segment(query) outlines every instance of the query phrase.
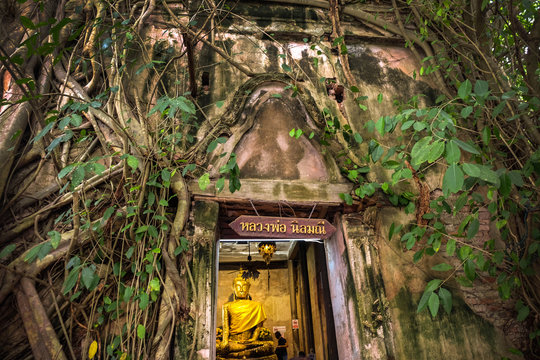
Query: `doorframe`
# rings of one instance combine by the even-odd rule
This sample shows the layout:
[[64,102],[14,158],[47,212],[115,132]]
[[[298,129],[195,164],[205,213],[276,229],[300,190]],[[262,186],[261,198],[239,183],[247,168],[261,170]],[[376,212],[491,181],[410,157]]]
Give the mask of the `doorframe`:
[[[212,269],[212,283],[215,285],[211,295],[212,299],[210,303],[212,307],[211,311],[212,317],[210,323],[211,327],[209,331],[211,335],[210,340],[209,359],[216,360],[216,339],[215,332],[221,311],[217,310],[219,270],[219,241],[228,239],[222,239],[221,235],[222,229],[218,216],[216,227],[216,238],[213,244],[214,262]],[[342,203],[328,202],[301,202],[300,203],[288,202],[292,207],[309,205],[322,207],[325,218],[331,217],[327,215],[328,208],[335,208],[332,224],[341,217]],[[343,229],[341,225],[335,224],[336,231],[330,238],[322,240],[324,248],[326,265],[328,274],[330,273],[329,264],[329,260],[340,255],[328,253],[335,247],[329,247],[327,242],[333,242],[340,238],[343,239]],[[342,292],[341,296],[342,302],[336,302],[336,292],[332,293],[332,288],[335,288],[332,283],[332,277],[328,276],[328,290],[330,293],[330,304],[332,307],[332,316],[335,321],[338,304],[344,304],[346,301],[346,294]],[[202,196],[197,196],[197,200],[206,201],[217,202],[221,212],[223,204],[231,205],[237,201],[243,203],[252,200],[241,199],[221,198]],[[344,334],[337,334],[337,327],[334,328],[337,349],[341,359],[345,349],[340,349],[338,337]],[[269,201],[265,203],[276,204],[279,202]],[[346,355],[343,359],[351,358]],[[264,215],[278,215],[274,213]],[[302,239],[293,239],[297,241]],[[354,330],[348,333],[354,333]],[[259,240],[264,240],[264,237]],[[294,292],[294,289],[289,290]]]

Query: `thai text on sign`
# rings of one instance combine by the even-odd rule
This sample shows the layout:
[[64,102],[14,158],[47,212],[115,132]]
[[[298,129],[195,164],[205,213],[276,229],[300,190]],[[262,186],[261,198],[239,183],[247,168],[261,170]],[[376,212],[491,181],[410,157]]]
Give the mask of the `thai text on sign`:
[[335,227],[325,219],[286,218],[276,217],[250,216],[242,215],[228,225],[240,236],[272,238],[328,238],[336,231]]

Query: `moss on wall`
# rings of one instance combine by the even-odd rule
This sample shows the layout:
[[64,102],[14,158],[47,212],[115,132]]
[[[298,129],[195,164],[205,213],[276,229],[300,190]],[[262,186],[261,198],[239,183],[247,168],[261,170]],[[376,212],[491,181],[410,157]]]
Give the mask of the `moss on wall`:
[[420,296],[418,294],[413,294],[406,288],[402,288],[395,298],[390,301],[390,310],[393,322],[396,353],[396,357],[401,359],[499,359],[509,354],[501,333],[497,332],[491,324],[474,314],[466,304],[458,297],[454,296],[452,314],[441,313],[433,320],[427,311],[417,314],[416,309]]

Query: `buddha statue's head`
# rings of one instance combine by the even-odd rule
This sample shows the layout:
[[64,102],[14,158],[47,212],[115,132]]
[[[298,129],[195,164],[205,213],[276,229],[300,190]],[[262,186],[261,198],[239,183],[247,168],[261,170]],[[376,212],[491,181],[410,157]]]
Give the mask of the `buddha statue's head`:
[[242,273],[241,271],[233,281],[233,288],[234,294],[236,299],[248,299],[250,286],[250,282],[242,277]]

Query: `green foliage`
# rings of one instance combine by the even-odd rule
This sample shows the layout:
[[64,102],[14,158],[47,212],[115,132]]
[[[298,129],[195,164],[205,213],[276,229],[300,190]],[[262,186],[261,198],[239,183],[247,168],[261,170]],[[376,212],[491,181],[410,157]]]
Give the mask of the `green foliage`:
[[[444,287],[453,277],[462,286],[473,286],[479,277],[494,277],[502,299],[532,290],[526,288],[540,254],[540,233],[538,229],[538,190],[540,170],[540,151],[531,131],[538,128],[537,59],[528,60],[535,36],[528,38],[538,17],[539,4],[524,0],[509,7],[483,0],[478,19],[485,18],[485,27],[470,30],[462,7],[448,2],[417,1],[413,13],[409,3],[401,3],[400,14],[408,13],[405,30],[415,27],[414,40],[403,36],[408,46],[437,45],[436,55],[424,57],[418,75],[428,77],[443,94],[434,99],[416,97],[381,116],[365,122],[365,128],[355,131],[343,121],[335,104],[323,109],[324,128],[314,130],[292,129],[288,135],[297,139],[304,135],[316,140],[338,160],[342,175],[354,184],[354,191],[339,196],[348,205],[379,192],[389,203],[421,218],[413,224],[390,226],[388,239],[399,238],[403,248],[414,252],[413,262],[438,254],[449,258],[431,267],[442,278],[429,281],[419,301],[417,312],[427,309],[434,318],[442,306],[447,314],[452,310],[452,294]],[[118,12],[123,7],[96,1],[104,7],[103,14],[82,23],[69,18],[37,20],[22,15],[19,20],[27,35],[19,50],[0,59],[11,74],[27,74],[24,69],[31,58],[44,65],[47,59],[66,65],[70,78],[56,83],[66,85],[92,73],[95,58],[104,68],[98,71],[105,79],[82,100],[67,93],[57,97],[38,93],[38,84],[31,74],[14,79],[25,94],[20,102],[38,100],[44,107],[39,129],[30,143],[42,142],[47,157],[59,164],[58,180],[64,185],[59,196],[81,194],[79,210],[62,209],[44,241],[28,249],[23,260],[33,263],[59,248],[63,232],[80,222],[79,233],[89,230],[92,234],[91,245],[69,255],[62,291],[72,301],[92,304],[94,310],[88,329],[97,329],[122,316],[130,319],[120,334],[107,339],[103,350],[109,357],[122,358],[126,344],[139,351],[152,336],[147,319],[152,319],[163,290],[163,257],[170,239],[177,198],[170,185],[182,178],[187,181],[195,179],[204,191],[215,181],[216,192],[224,190],[227,180],[230,193],[241,189],[240,172],[235,154],[217,154],[228,159],[215,180],[201,158],[210,156],[228,140],[217,133],[199,146],[195,143],[210,104],[196,103],[187,80],[187,70],[178,65],[175,80],[167,79],[165,67],[177,60],[174,48],[164,45],[141,57],[144,61],[134,61],[133,54],[147,48],[133,19]],[[103,157],[82,160],[68,156],[59,162],[64,149],[96,139],[101,126],[84,123],[88,119],[101,121],[110,117],[111,124],[105,124],[121,141],[109,143],[100,138]],[[431,200],[428,209],[401,185],[423,183],[434,168],[442,172],[442,196]],[[347,56],[351,51],[342,35],[326,45],[321,42],[308,46],[314,56],[309,63],[316,74],[325,59],[321,55]],[[119,162],[124,166],[122,180],[111,180],[91,194],[84,180],[107,173],[105,164]],[[146,108],[142,97],[134,99],[124,86],[133,79],[143,79],[141,91],[157,101]],[[369,110],[360,86],[350,84],[346,92],[352,104],[363,111]],[[518,321],[539,317],[534,307],[524,300],[515,302]],[[189,239],[179,234],[178,245],[171,255],[180,256],[190,251]],[[490,233],[499,233],[496,246],[494,237],[479,246],[477,240],[486,234],[482,224],[491,223]],[[131,128],[138,121],[148,144],[137,143]],[[281,60],[281,70],[291,76],[304,69]],[[284,88],[295,98],[304,90],[295,81]],[[0,258],[7,258],[15,249],[15,243],[0,251]],[[447,227],[449,218],[464,218],[456,229]],[[388,95],[379,93],[372,102],[388,104]],[[77,43],[78,39],[89,39],[96,29],[96,44]],[[316,87],[333,81],[315,74]],[[211,111],[222,108],[228,99],[216,101]],[[158,121],[157,127],[146,126],[150,119]],[[540,332],[532,332],[531,339],[540,339]],[[68,43],[59,43],[65,30]],[[191,19],[188,26],[195,27],[198,20]],[[156,74],[157,78],[142,78],[147,74]],[[468,43],[469,39],[483,39],[477,43]],[[280,98],[286,95],[275,93],[269,96]],[[516,23],[523,29],[516,34]],[[5,98],[0,105],[11,104]],[[118,110],[127,105],[130,111]]]

